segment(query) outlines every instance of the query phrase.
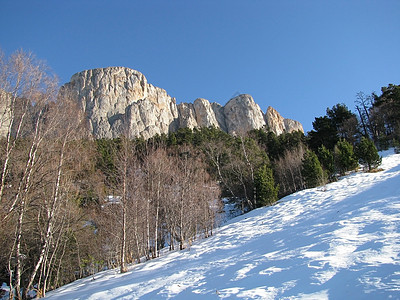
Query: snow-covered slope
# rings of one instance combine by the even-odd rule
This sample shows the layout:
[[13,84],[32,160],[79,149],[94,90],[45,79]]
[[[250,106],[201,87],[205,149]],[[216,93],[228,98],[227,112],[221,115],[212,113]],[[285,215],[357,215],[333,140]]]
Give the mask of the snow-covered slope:
[[376,173],[356,173],[323,187],[298,192],[283,199],[275,206],[258,209],[234,219],[219,229],[214,236],[196,243],[190,249],[170,253],[157,259],[131,267],[129,273],[121,274],[115,269],[96,274],[95,278],[82,279],[47,294],[49,299],[155,299],[164,298],[197,299],[239,298],[250,299],[400,299],[400,155],[385,153],[382,167],[385,171]]

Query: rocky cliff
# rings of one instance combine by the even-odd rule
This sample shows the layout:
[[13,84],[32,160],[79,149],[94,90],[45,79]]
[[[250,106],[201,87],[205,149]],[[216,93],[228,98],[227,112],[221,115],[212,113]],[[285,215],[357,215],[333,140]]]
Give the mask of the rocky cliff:
[[299,122],[283,118],[275,109],[269,107],[265,115],[250,95],[240,95],[232,99],[224,106],[199,98],[192,103],[182,103],[177,105],[175,99],[168,95],[165,90],[154,86],[148,83],[144,75],[137,71],[128,68],[118,67],[110,67],[83,71],[72,76],[70,82],[61,87],[61,93],[69,93],[77,100],[87,116],[90,130],[96,138],[114,138],[123,134],[132,138],[140,136],[146,139],[157,134],[167,133],[185,127],[189,128],[215,126],[231,134],[243,134],[252,129],[258,129],[266,126],[278,135],[284,132],[289,132],[297,130],[303,131],[302,126]]

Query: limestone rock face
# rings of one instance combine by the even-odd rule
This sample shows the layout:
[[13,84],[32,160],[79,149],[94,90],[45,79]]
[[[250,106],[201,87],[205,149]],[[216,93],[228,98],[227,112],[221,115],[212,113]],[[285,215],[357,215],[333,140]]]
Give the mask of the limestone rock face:
[[224,111],[224,107],[219,104],[215,102],[211,104],[212,109],[215,115],[216,120],[218,124],[217,128],[219,128],[224,131],[227,132],[226,118],[225,117]]
[[267,109],[265,116],[265,120],[269,129],[275,133],[277,135],[279,135],[285,132],[284,118],[273,108],[270,105]]
[[187,128],[185,127],[192,129],[198,126],[195,113],[194,106],[192,103],[182,103],[177,106],[178,107],[179,117],[179,128]]
[[278,111],[277,111],[273,108],[270,105],[267,109],[265,116],[265,120],[268,128],[277,135],[279,135],[285,132],[289,133],[295,131],[299,131],[304,132],[302,125],[300,122],[289,119],[286,119],[281,116]]
[[199,98],[194,101],[193,105],[195,110],[196,116],[196,120],[199,127],[208,127],[212,126],[219,127],[218,122],[216,118],[215,113],[209,101],[205,99],[201,98]]
[[231,99],[225,106],[215,103],[210,104],[209,100],[198,98],[193,103],[181,103],[177,105],[175,99],[168,95],[165,90],[149,84],[142,73],[128,68],[120,67],[108,67],[110,68],[95,69],[83,71],[72,76],[71,81],[63,86],[60,91],[61,94],[67,93],[76,99],[87,116],[89,128],[95,138],[113,138],[123,135],[130,137],[142,137],[146,139],[158,134],[173,132],[181,128],[189,128],[214,126],[231,134],[242,135],[253,129],[259,129],[266,125],[271,130],[278,135],[284,132],[290,132],[296,130],[303,130],[299,122],[284,118],[274,109],[270,106],[265,115],[250,95],[244,94]]
[[89,123],[89,128],[97,138],[114,138],[124,134],[130,137],[142,136],[148,138],[156,134],[167,133],[171,130],[176,130],[177,126],[175,121],[178,117],[178,113],[174,97],[170,97],[164,90],[147,83],[145,76],[139,72],[128,68],[118,67],[108,67],[110,68],[95,69],[83,71],[72,76],[71,81],[62,87],[61,93],[71,92],[76,97],[87,116]]
[[290,133],[295,131],[299,131],[304,132],[304,130],[302,124],[298,121],[297,121],[290,119],[284,119],[284,121],[285,131]]
[[242,135],[253,129],[257,129],[261,128],[265,125],[264,116],[259,106],[256,104],[251,96],[246,94],[243,94],[231,99],[224,107],[225,123],[226,121],[227,131],[228,133],[233,134]]

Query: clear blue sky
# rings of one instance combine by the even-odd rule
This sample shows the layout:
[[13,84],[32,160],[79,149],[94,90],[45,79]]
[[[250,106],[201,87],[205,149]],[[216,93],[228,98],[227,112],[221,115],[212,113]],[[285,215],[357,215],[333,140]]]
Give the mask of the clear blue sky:
[[353,112],[356,92],[371,93],[390,83],[400,84],[400,0],[381,0],[371,1],[341,0],[329,1],[317,0],[277,1],[236,0],[169,1],[75,0],[42,1],[36,0],[22,1],[0,0],[0,47],[7,55],[20,48],[32,52],[47,63],[59,77],[61,84],[67,82],[74,73],[87,69],[111,66],[125,66],[141,71],[151,83],[164,89],[179,102],[192,102],[199,97],[224,104],[233,96],[239,93],[250,93],[264,112],[270,104],[285,117],[300,120],[306,131],[311,130],[314,118],[325,114],[326,108],[344,102]]

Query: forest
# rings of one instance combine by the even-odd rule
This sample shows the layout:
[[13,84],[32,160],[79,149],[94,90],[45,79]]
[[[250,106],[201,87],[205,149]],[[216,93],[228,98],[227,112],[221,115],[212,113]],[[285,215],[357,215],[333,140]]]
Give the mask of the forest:
[[118,268],[125,273],[128,264],[138,263],[158,257],[163,249],[175,250],[189,247],[194,240],[210,236],[218,225],[223,207],[221,199],[230,199],[243,213],[261,206],[272,205],[282,197],[303,189],[321,186],[361,167],[368,172],[378,171],[381,159],[377,151],[400,145],[400,85],[391,84],[382,88],[380,94],[365,94],[361,92],[355,96],[355,113],[341,102],[326,110],[326,115],[314,118],[312,130],[305,135],[301,132],[284,133],[278,136],[266,128],[250,131],[244,136],[233,136],[215,128],[185,128],[166,135],[159,135],[147,140],[140,138],[130,140],[122,136],[116,139],[93,139],[87,129],[85,116],[71,95],[60,95],[57,79],[46,66],[29,53],[18,51],[8,57],[0,53],[0,283],[5,282],[13,291],[16,298],[30,299],[32,290],[40,298],[48,291],[104,269]]

